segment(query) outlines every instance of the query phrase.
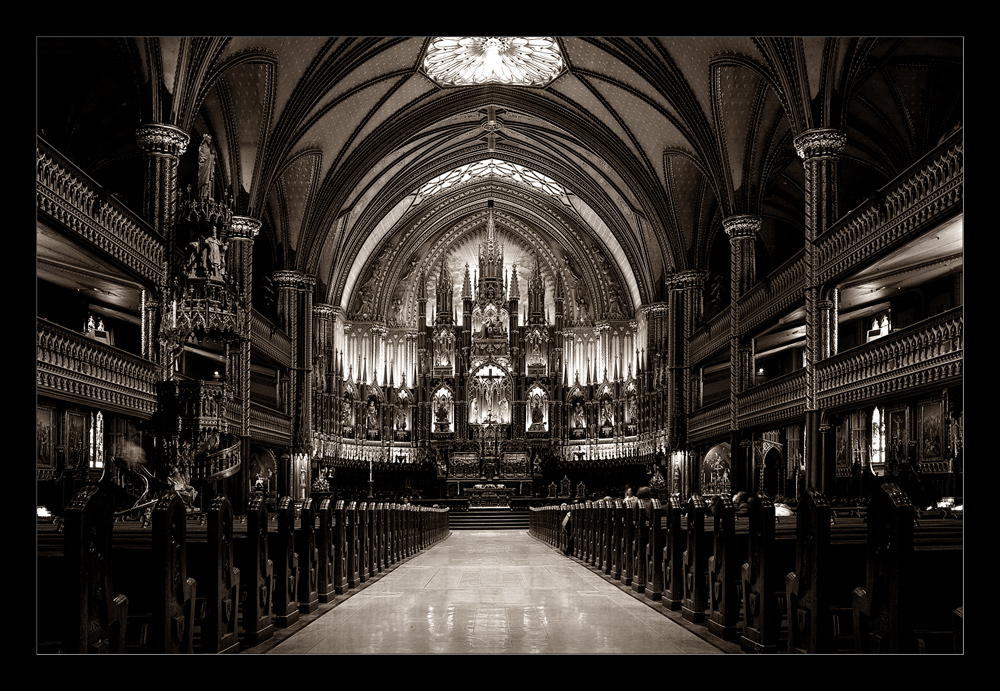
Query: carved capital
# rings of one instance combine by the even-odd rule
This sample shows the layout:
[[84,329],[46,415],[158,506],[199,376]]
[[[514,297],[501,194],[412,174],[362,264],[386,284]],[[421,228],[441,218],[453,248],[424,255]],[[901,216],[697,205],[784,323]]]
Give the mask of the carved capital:
[[686,270],[674,274],[670,279],[670,283],[673,288],[682,290],[692,288],[699,289],[703,286],[707,276],[707,272],[700,270]]
[[301,272],[293,270],[279,270],[272,273],[272,278],[278,288],[295,288],[304,277]]
[[732,240],[744,238],[753,238],[760,231],[762,223],[760,216],[747,215],[731,216],[723,220],[723,227],[725,232]]
[[842,151],[846,143],[846,134],[840,130],[830,129],[813,129],[800,134],[793,142],[797,153],[804,161],[812,158],[826,156],[835,156]]
[[668,304],[664,302],[665,303],[654,303],[640,306],[640,311],[648,318],[662,317],[667,316],[669,312],[669,308]]
[[299,274],[300,276],[298,283],[298,289],[301,291],[306,291],[314,287],[316,283],[316,279],[315,276],[303,274]]
[[336,315],[335,309],[336,310],[340,309],[333,307],[335,306],[325,303],[318,303],[313,305],[313,312],[314,316],[324,319],[334,319]]
[[154,123],[142,126],[136,132],[137,143],[145,154],[162,154],[177,157],[183,155],[190,140],[190,136],[175,126]]
[[261,221],[254,218],[234,215],[231,220],[229,235],[229,240],[248,240],[252,241],[258,234],[261,228]]

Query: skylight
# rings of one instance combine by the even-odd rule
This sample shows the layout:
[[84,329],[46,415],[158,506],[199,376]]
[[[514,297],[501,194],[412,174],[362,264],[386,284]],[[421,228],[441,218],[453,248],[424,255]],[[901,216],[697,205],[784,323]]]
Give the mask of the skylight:
[[527,86],[542,86],[549,83],[565,66],[557,43],[553,37],[437,37],[432,40],[424,62],[424,67],[428,75],[442,86],[461,86],[494,83]]

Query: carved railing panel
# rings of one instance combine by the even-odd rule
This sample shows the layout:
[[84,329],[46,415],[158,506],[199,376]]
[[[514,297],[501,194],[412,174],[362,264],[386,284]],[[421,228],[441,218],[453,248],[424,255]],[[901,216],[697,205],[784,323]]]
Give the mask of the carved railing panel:
[[250,314],[250,330],[252,347],[280,365],[286,367],[291,368],[291,342],[289,336],[277,326],[272,323],[254,309]]
[[730,426],[730,400],[725,400],[700,409],[688,417],[688,436],[691,441],[698,441],[710,437],[728,433]]
[[44,141],[38,137],[36,149],[37,208],[90,244],[111,256],[148,281],[158,283],[162,281],[166,243],[146,222],[105,191],[102,187]]
[[748,389],[738,395],[739,417],[741,425],[756,425],[766,423],[777,423],[803,414],[805,402],[805,370],[800,370],[770,381],[765,384]]
[[729,344],[730,320],[730,310],[728,306],[724,311],[717,315],[707,324],[696,330],[689,340],[688,349],[689,358],[691,362],[702,362],[723,350],[728,350]]
[[39,393],[77,400],[107,409],[112,409],[135,416],[149,418],[156,410],[157,402],[156,389],[157,367],[151,362],[42,319],[37,319],[37,352],[36,385]]
[[816,370],[820,405],[830,407],[898,393],[930,385],[944,384],[959,380],[963,374],[963,308],[959,307],[912,326],[818,363]]
[[263,408],[255,404],[251,404],[250,413],[250,435],[252,439],[264,443],[279,445],[289,445],[291,441],[291,420],[289,416],[279,411]]
[[819,277],[821,283],[832,283],[887,251],[908,241],[931,226],[961,210],[963,183],[963,135],[961,131],[950,137],[904,174],[881,189],[873,200],[855,210],[825,233],[818,242],[820,264]]
[[763,323],[781,316],[802,302],[805,279],[805,265],[803,255],[801,252],[770,274],[764,281],[755,285],[740,301],[740,329],[742,333],[748,333],[760,327]]

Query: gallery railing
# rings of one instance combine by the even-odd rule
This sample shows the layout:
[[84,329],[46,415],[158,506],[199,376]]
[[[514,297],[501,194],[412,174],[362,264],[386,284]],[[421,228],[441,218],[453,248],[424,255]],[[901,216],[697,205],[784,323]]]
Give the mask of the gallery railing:
[[161,282],[164,263],[164,239],[143,220],[42,139],[37,137],[36,153],[37,208],[88,243],[98,248],[150,282]]
[[40,318],[37,322],[37,353],[36,384],[38,393],[76,401],[108,410],[114,410],[138,417],[148,418],[156,411],[157,403],[156,387],[157,367],[151,362]]

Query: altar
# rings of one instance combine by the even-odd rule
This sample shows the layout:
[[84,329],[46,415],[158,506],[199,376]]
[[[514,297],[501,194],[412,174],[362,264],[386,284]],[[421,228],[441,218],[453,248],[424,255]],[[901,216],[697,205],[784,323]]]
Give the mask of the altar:
[[470,501],[470,507],[492,507],[497,506],[506,507],[510,505],[510,499],[514,494],[515,490],[511,487],[507,487],[502,483],[477,483],[469,487],[464,487],[462,490],[464,495],[468,497]]

